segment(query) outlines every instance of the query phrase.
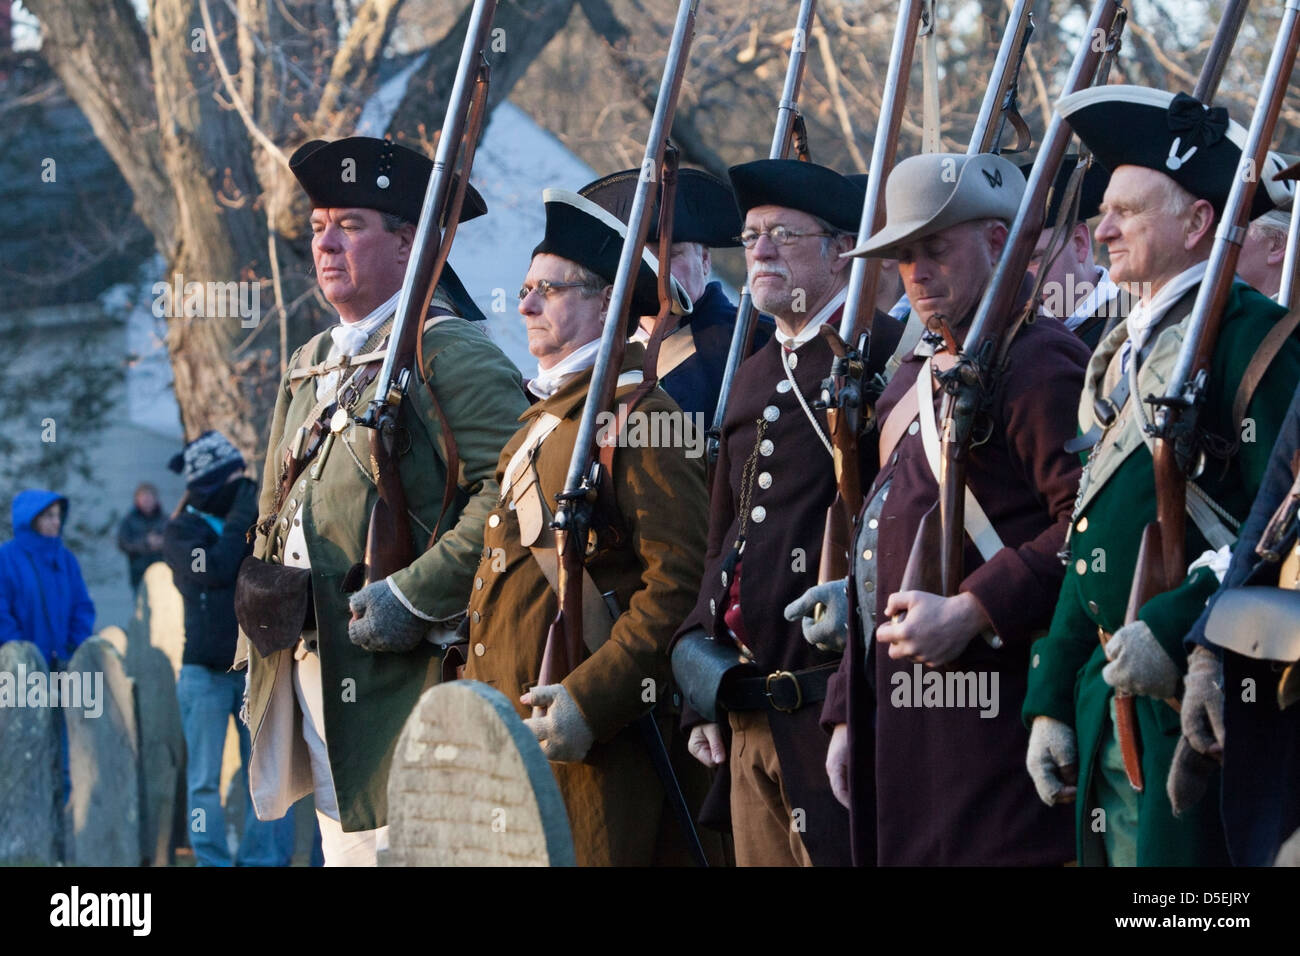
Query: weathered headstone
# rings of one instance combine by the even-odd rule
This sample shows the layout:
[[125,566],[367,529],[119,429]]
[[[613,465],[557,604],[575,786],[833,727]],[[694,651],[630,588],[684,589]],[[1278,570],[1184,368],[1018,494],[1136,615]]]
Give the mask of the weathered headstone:
[[82,706],[67,706],[63,711],[67,727],[72,788],[68,814],[70,831],[65,842],[69,864],[81,866],[135,866],[141,862],[140,839],[139,753],[133,682],[127,675],[122,659],[109,642],[94,636],[80,646],[67,666],[67,675],[76,677],[82,689]]
[[573,866],[576,860],[563,799],[548,763],[536,741],[504,695],[484,683],[462,680],[432,687],[423,694],[399,735],[388,784],[389,850],[381,856],[381,865],[444,866]]
[[148,568],[137,594],[136,612],[128,631],[125,668],[135,684],[136,712],[140,737],[141,856],[157,866],[169,863],[178,779],[184,772],[184,738],[176,687],[184,638],[184,625],[181,598],[174,585],[171,571],[165,564],[155,563]]
[[54,711],[49,705],[31,706],[29,677],[46,674],[46,664],[37,646],[27,641],[13,641],[0,645],[0,865],[53,865],[58,861],[59,829],[61,822],[61,775],[59,771],[59,745]]

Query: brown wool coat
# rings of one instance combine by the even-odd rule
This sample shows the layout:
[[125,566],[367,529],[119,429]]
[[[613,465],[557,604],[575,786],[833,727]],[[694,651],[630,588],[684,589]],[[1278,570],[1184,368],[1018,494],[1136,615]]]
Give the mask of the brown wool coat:
[[[648,865],[655,862],[681,862],[678,822],[664,806],[664,793],[633,721],[659,701],[663,712],[670,672],[666,650],[674,632],[693,604],[703,562],[706,514],[704,457],[688,458],[681,447],[618,447],[614,457],[613,487],[628,546],[611,550],[609,534],[601,532],[596,553],[588,558],[588,570],[601,592],[614,591],[622,611],[607,643],[587,658],[563,682],[598,741],[582,763],[551,763],[567,807],[579,865]],[[483,554],[471,591],[468,663],[463,676],[491,684],[514,702],[521,717],[532,716],[518,698],[536,683],[548,629],[557,611],[557,600],[531,551],[521,545],[518,517],[511,507],[499,502],[487,516]],[[520,415],[521,427],[502,451],[497,471],[498,482],[536,417],[547,411],[564,420],[545,440],[535,460],[544,500],[552,510],[564,484],[590,381],[590,370]],[[677,405],[657,388],[636,407],[642,412],[681,414]],[[686,790],[700,791],[704,769],[690,760],[676,767]],[[630,345],[622,370],[639,368],[644,349]],[[625,398],[636,386],[620,387],[617,398]],[[660,730],[673,730],[665,718]]]

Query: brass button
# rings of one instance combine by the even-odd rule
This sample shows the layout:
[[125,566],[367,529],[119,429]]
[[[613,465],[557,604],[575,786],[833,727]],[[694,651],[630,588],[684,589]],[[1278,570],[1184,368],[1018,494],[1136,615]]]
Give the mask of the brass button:
[[1075,568],[1077,574],[1084,575],[1087,570],[1087,564],[1086,560],[1081,558],[1076,561]]
[[474,584],[475,590],[482,590],[484,583],[483,578],[477,577]]
[[716,600],[711,598],[709,602],[710,615],[716,615]]
[[878,519],[872,517],[868,522],[868,528],[875,530],[878,526]]
[[868,581],[864,581],[862,586],[864,591],[870,592],[874,590],[874,583],[870,580],[866,580]]
[[299,481],[298,488],[299,491],[305,491],[306,487],[306,480],[304,479]]
[[873,556],[873,552],[870,548],[863,551],[863,559],[868,561],[872,560]]
[[473,623],[479,623],[481,619],[481,615],[478,611],[474,611],[471,615],[471,619]]
[[917,421],[913,421],[908,427],[907,432],[908,435],[914,435],[918,432],[919,428],[919,424]]
[[787,379],[783,379],[777,383],[776,388],[777,392],[783,394],[790,392],[792,387],[790,381]]
[[1087,603],[1087,607],[1091,614],[1095,615],[1099,615],[1099,606],[1095,600],[1089,600]]
[[488,523],[489,527],[496,528],[500,523],[501,519],[499,515],[494,513],[489,516]]
[[279,524],[281,529],[283,530],[288,528],[288,518],[282,518]]
[[720,575],[722,585],[725,587],[729,585],[729,577],[726,571],[724,569]]
[[774,405],[769,405],[764,408],[762,416],[769,423],[775,422],[780,416],[780,410]]
[[1089,524],[1087,517],[1083,517],[1077,522],[1076,527],[1077,532],[1082,533],[1086,532]]
[[758,477],[757,481],[761,489],[767,489],[771,487],[773,479],[770,473],[766,472],[762,472]]
[[796,368],[798,363],[798,357],[796,353],[792,353],[788,356],[787,363],[788,361],[788,366],[792,369]]
[[474,646],[474,654],[479,657],[483,657],[486,651],[485,645],[481,642],[477,642]]
[[774,450],[774,443],[769,439],[763,439],[760,443],[759,448],[760,454],[764,456],[770,456]]
[[294,510],[298,507],[298,502],[295,498],[290,498],[288,502],[288,506],[290,510]]
[[766,517],[766,508],[760,505],[753,508],[751,512],[751,519],[756,523],[762,523]]
[[1033,668],[1037,668],[1040,663],[1040,654],[1035,653],[1033,657],[1031,665]]

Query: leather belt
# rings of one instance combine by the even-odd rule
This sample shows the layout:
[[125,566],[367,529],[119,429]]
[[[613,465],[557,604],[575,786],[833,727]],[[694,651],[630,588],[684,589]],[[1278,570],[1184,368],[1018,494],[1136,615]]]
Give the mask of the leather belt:
[[719,703],[729,711],[772,710],[784,713],[794,713],[802,707],[825,699],[829,679],[839,668],[839,661],[795,672],[775,671],[765,676],[749,677],[726,681],[719,697]]

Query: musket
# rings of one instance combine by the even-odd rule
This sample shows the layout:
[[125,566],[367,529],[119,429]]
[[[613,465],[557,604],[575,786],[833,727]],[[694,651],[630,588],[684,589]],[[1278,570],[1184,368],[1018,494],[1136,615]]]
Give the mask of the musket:
[[1300,301],[1300,270],[1297,266],[1300,259],[1300,209],[1296,209],[1293,199],[1287,245],[1280,281],[1278,301],[1284,308],[1291,309]]
[[599,415],[613,406],[619,372],[626,347],[626,330],[633,289],[641,263],[652,212],[651,186],[658,180],[694,30],[698,0],[681,0],[679,7],[634,196],[600,344],[563,491],[557,497],[558,506],[551,526],[555,532],[558,562],[557,585],[559,608],[548,632],[537,681],[542,685],[558,683],[579,664],[583,657],[582,582],[584,562],[597,491],[601,481],[597,423]]
[[[1043,227],[1048,196],[1073,134],[1068,125],[1055,113],[1046,131],[1003,252],[979,304],[954,366],[940,377],[945,393],[941,410],[939,489],[940,548],[939,583],[942,595],[955,595],[963,575],[962,559],[965,537],[964,514],[966,466],[976,418],[993,393],[1007,347],[1023,316],[1018,299],[1032,252]],[[1116,27],[1123,23],[1122,4],[1116,0],[1097,0],[1063,90],[1063,96],[1092,85],[1107,47],[1093,41],[1095,36],[1108,36],[1110,44],[1116,42]],[[1033,309],[1033,302],[1024,304],[1025,309]]]
[[[829,376],[823,383],[818,406],[825,407],[837,486],[836,496],[827,510],[819,562],[819,583],[841,579],[848,571],[847,554],[853,523],[863,503],[858,449],[859,441],[876,397],[868,381],[867,359],[881,261],[877,258],[855,257],[851,264],[845,303],[838,332],[824,328],[822,333],[834,354]],[[917,39],[926,9],[925,0],[902,0],[893,38],[880,115],[873,145],[856,245],[864,243],[885,224],[884,183],[894,164]]]
[[[777,119],[768,159],[787,159],[797,137],[805,147],[798,151],[798,158],[807,161],[806,140],[802,138],[802,117],[797,105],[806,61],[807,43],[815,13],[816,0],[801,0],[800,6],[792,41],[791,52],[777,113]],[[752,348],[758,313],[754,306],[747,283],[743,288],[713,420],[707,436],[706,451],[710,488],[720,449],[721,432],[736,371]]]
[[[452,242],[477,140],[465,134],[479,123],[470,121],[471,112],[480,118],[485,101],[488,69],[484,52],[488,48],[496,0],[474,0],[465,38],[398,301],[387,353],[379,372],[375,394],[364,416],[354,419],[357,424],[371,429],[370,455],[379,494],[370,516],[365,555],[365,581],[371,584],[410,564],[416,556],[406,497],[398,468],[401,436],[400,411],[413,378],[424,322]],[[446,481],[454,485],[458,478],[449,463]],[[462,170],[453,196],[453,187],[458,160]]]
[[968,155],[1001,152],[1001,139],[1006,126],[1009,122],[1017,134],[1017,143],[1009,152],[1018,152],[1030,147],[1030,135],[1026,124],[1018,111],[1018,78],[1027,47],[1034,29],[1032,14],[1033,0],[1015,0],[995,60],[990,83],[986,90],[967,150]]
[[1134,620],[1143,600],[1177,587],[1186,577],[1186,482],[1202,467],[1205,453],[1200,422],[1209,385],[1209,372],[1258,181],[1258,171],[1266,167],[1268,149],[1294,66],[1300,34],[1300,12],[1293,0],[1286,4],[1243,149],[1239,174],[1235,177],[1216,230],[1214,243],[1186,330],[1185,335],[1163,396],[1149,395],[1144,399],[1153,409],[1151,432],[1155,439],[1152,455],[1157,505],[1157,518],[1144,529],[1140,556],[1126,622]]

